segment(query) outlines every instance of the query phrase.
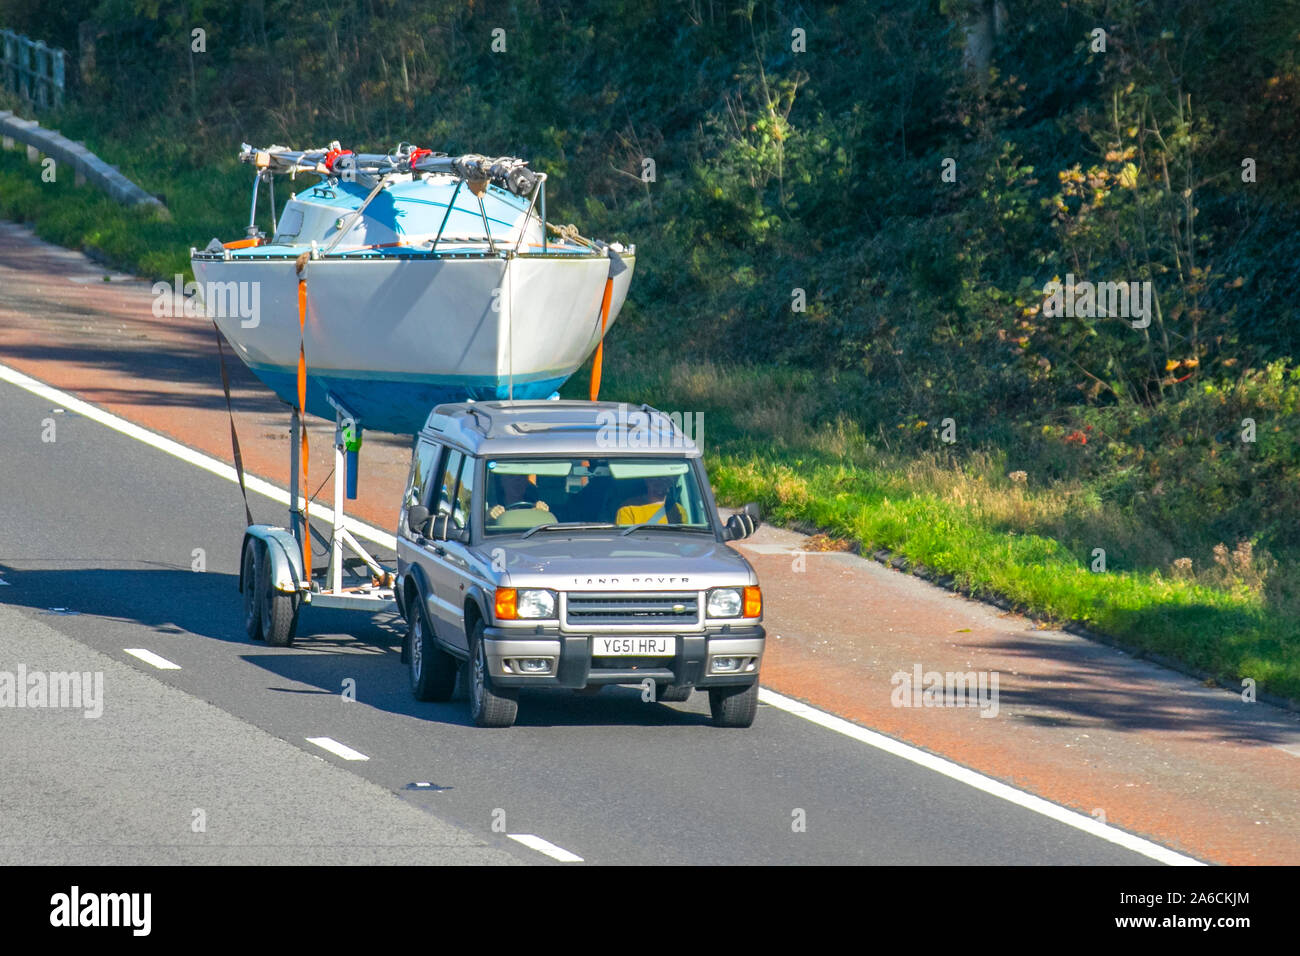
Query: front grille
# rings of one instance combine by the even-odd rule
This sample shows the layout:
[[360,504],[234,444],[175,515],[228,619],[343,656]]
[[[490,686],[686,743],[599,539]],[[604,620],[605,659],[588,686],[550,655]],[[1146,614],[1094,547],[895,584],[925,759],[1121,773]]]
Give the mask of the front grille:
[[566,610],[566,624],[580,628],[595,626],[636,626],[693,625],[699,618],[699,596],[697,592],[572,592],[567,595]]

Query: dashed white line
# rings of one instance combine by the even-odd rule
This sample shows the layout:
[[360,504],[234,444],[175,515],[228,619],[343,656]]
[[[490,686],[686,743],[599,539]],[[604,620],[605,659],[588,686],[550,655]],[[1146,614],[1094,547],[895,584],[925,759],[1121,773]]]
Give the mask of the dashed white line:
[[508,837],[526,846],[561,862],[584,862],[583,858],[534,834],[507,834]]
[[179,670],[181,666],[162,657],[149,650],[141,648],[125,648],[124,652],[156,668],[166,670]]
[[363,761],[371,759],[367,756],[329,737],[304,738],[309,742],[345,760],[354,761]]
[[978,773],[946,759],[857,725],[762,687],[758,698],[764,703],[963,783],[983,792],[1168,865],[1202,866],[1200,861],[1103,823],[1093,818],[1071,810]]

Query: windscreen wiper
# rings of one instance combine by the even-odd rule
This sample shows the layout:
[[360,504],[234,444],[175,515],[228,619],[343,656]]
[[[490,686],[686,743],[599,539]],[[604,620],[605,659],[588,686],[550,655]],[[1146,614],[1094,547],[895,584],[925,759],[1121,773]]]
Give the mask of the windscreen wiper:
[[618,526],[610,523],[596,523],[548,523],[535,526],[524,532],[520,537],[525,538],[539,531],[550,530],[564,530],[575,529],[579,530],[594,529],[611,529]]
[[638,530],[653,529],[669,529],[682,531],[699,532],[710,534],[712,533],[710,529],[706,527],[676,524],[667,524],[656,522],[644,522],[639,524],[633,525],[623,532],[621,536],[626,536]]

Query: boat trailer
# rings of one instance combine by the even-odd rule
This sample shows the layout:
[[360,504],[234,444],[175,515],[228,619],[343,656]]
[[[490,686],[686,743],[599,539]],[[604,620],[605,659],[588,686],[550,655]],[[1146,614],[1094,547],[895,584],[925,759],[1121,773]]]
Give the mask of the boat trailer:
[[[361,426],[357,418],[332,395],[327,398],[336,411],[331,528],[328,538],[311,526],[308,500],[301,485],[304,423],[300,411],[291,406],[291,477],[289,493],[290,527],[251,523],[245,530],[241,553],[239,586],[242,594],[245,629],[251,639],[261,639],[273,646],[290,646],[295,635],[299,611],[303,605],[378,613],[397,609],[394,591],[395,572],[381,565],[346,527],[345,499],[356,499],[358,453],[361,442]],[[328,563],[318,570],[312,568],[312,534],[327,546]]]

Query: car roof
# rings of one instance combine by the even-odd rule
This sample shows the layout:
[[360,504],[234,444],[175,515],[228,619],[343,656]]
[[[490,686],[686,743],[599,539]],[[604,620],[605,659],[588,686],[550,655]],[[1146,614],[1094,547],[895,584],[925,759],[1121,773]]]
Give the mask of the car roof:
[[[689,434],[693,420],[702,424],[702,413],[667,414],[648,405],[631,405],[627,403],[543,400],[446,403],[433,408],[421,433],[422,437],[451,441],[478,455],[547,454],[608,456],[661,455],[700,457],[701,451]],[[693,431],[698,435],[702,429],[697,424]]]

